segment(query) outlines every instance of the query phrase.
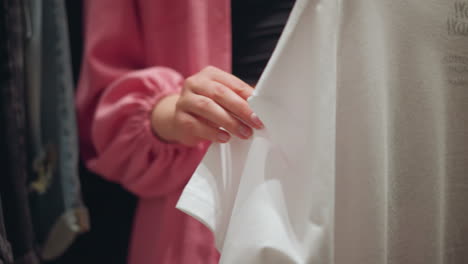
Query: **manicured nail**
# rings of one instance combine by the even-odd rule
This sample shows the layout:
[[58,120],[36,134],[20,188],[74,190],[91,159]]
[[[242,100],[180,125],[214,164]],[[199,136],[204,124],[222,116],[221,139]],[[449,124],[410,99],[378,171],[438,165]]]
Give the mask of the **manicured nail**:
[[252,132],[251,131],[248,127],[244,126],[242,126],[239,128],[239,132],[243,137],[247,138],[250,137]]
[[225,132],[219,132],[217,137],[218,137],[219,142],[225,143],[225,142],[229,141],[230,137],[229,134],[228,134]]
[[264,124],[262,122],[255,113],[252,113],[251,116],[251,120],[256,126],[256,128],[260,129],[264,128]]

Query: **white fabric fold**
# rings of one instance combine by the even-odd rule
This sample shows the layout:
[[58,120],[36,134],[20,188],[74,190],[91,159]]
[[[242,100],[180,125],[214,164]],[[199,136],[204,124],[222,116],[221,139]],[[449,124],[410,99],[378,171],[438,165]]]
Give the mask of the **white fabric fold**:
[[276,49],[249,103],[267,127],[256,132],[252,139],[245,141],[234,139],[228,144],[213,144],[182,194],[177,207],[203,222],[214,232],[222,263],[309,263],[332,264],[418,263],[431,264],[465,263],[468,258],[468,218],[464,213],[468,208],[468,36],[462,27],[468,28],[468,1],[440,0],[389,1],[379,0],[298,0]]

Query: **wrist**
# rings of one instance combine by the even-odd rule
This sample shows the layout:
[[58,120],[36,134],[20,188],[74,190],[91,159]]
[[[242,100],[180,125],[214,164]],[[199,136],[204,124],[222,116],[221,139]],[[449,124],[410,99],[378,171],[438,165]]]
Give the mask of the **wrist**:
[[154,107],[151,114],[151,128],[153,132],[157,137],[166,142],[176,142],[176,137],[174,127],[174,117],[176,108],[176,104],[179,98],[178,93],[173,95],[169,95],[161,99]]

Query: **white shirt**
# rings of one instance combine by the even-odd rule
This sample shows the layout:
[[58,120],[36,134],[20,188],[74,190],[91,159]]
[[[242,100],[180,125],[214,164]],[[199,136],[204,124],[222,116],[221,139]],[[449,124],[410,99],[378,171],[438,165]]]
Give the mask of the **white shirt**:
[[177,207],[205,223],[215,234],[217,246],[221,252],[221,263],[310,263],[331,264],[422,263],[426,264],[465,263],[468,259],[468,210],[468,1],[442,0],[298,0],[278,45],[250,101],[252,107],[266,125],[266,129],[257,132],[250,141],[233,140],[228,144],[212,146],[184,191]]

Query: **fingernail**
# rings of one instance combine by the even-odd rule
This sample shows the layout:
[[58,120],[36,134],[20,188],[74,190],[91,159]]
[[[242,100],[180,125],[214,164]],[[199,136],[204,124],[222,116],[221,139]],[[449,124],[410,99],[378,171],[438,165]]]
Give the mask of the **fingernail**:
[[251,121],[256,125],[258,129],[260,129],[264,128],[264,124],[262,122],[255,113],[252,113],[251,116]]
[[239,128],[239,132],[243,137],[247,138],[251,136],[251,130],[248,128],[244,126],[242,126]]
[[230,138],[229,134],[228,134],[225,132],[219,132],[217,138],[218,136],[218,140],[223,143],[227,142],[227,140],[228,142]]

